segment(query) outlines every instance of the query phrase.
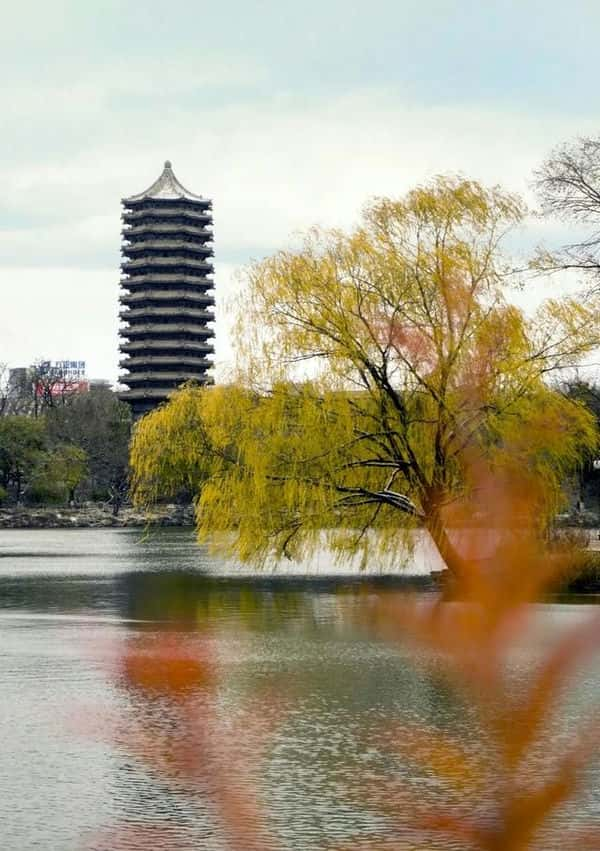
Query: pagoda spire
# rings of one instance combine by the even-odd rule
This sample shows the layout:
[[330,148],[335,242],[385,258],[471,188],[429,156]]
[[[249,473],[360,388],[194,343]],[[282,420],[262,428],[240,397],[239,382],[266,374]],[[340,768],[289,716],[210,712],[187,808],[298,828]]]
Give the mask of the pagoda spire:
[[207,200],[191,192],[184,187],[177,179],[173,171],[171,160],[165,160],[163,171],[156,181],[147,189],[143,192],[125,199],[123,203],[134,202],[149,198],[158,199],[176,199],[180,198],[201,201]]

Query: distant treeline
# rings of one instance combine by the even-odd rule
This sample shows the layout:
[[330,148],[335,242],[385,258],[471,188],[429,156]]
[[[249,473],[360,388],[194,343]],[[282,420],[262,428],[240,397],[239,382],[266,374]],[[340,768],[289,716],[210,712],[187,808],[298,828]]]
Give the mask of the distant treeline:
[[83,393],[63,382],[60,393],[53,392],[50,382],[40,384],[34,375],[28,376],[19,388],[4,381],[0,386],[0,506],[18,505],[71,504],[89,500],[109,503],[117,513],[128,494],[128,450],[131,427],[130,410],[109,387],[102,386],[92,387]]

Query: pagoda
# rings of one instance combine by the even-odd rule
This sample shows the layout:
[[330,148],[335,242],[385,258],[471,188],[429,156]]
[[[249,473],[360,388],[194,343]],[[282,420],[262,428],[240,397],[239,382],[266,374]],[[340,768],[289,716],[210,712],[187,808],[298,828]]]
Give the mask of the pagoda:
[[127,323],[120,330],[122,359],[119,364],[128,372],[119,378],[128,389],[119,396],[131,405],[134,417],[141,416],[161,403],[182,383],[192,379],[202,384],[213,383],[208,374],[212,361],[214,332],[208,324],[214,321],[214,305],[212,271],[212,202],[187,190],[175,176],[168,160],[161,175],[145,192],[123,199],[121,306],[120,319]]

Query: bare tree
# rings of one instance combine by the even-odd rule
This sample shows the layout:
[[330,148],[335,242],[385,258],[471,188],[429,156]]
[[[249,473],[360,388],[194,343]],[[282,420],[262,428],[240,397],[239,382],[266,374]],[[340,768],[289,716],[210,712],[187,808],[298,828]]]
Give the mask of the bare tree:
[[548,216],[554,216],[572,223],[579,230],[578,239],[552,252],[540,250],[534,264],[544,271],[556,271],[570,269],[581,270],[598,279],[595,286],[600,286],[600,138],[580,137],[555,149],[548,158],[534,174],[534,187],[542,206],[543,213]]
[[30,382],[33,394],[33,407],[32,414],[36,417],[49,409],[65,404],[78,390],[79,381],[70,377],[61,369],[48,362],[39,360],[30,369]]

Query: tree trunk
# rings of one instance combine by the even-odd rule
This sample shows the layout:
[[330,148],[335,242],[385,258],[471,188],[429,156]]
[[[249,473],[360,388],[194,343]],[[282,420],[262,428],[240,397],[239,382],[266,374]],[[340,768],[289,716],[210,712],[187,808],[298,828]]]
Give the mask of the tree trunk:
[[464,575],[465,569],[465,561],[449,538],[447,530],[437,509],[434,509],[426,514],[425,526],[436,546],[440,555],[448,570],[454,579],[458,580]]

